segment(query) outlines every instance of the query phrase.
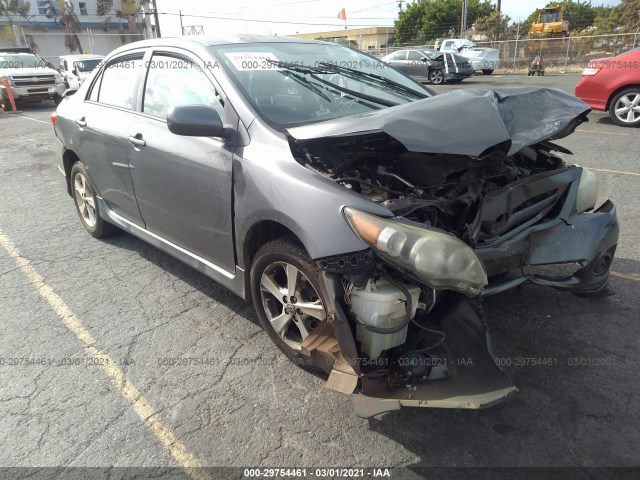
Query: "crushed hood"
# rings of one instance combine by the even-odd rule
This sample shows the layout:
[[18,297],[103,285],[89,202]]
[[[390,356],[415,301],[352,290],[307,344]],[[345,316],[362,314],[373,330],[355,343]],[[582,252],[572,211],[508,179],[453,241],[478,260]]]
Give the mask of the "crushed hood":
[[587,120],[586,115],[591,111],[588,105],[571,95],[556,89],[514,88],[516,89],[491,90],[469,89],[457,90],[413,102],[358,115],[287,129],[289,135],[297,140],[317,139],[326,137],[358,135],[382,131],[399,141],[410,151],[425,153],[442,153],[479,156],[489,148],[508,141],[510,145],[508,154],[512,155],[527,146],[547,140],[562,138],[572,133],[579,124]]

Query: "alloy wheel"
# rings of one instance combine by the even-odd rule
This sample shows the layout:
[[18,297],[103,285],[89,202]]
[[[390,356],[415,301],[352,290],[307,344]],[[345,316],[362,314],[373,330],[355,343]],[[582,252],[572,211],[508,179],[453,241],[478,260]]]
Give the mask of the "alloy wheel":
[[635,92],[631,92],[620,97],[616,103],[614,110],[616,116],[621,122],[628,123],[632,123],[638,121],[640,118],[640,93]]
[[300,350],[304,339],[325,319],[326,315],[325,309],[318,293],[304,273],[295,266],[286,262],[275,262],[268,265],[261,276],[260,287],[261,301],[266,315],[274,331],[289,347],[295,350]]
[[74,180],[74,195],[78,209],[83,220],[88,227],[93,228],[96,224],[97,220],[95,200],[94,194],[88,181],[82,173],[76,173]]

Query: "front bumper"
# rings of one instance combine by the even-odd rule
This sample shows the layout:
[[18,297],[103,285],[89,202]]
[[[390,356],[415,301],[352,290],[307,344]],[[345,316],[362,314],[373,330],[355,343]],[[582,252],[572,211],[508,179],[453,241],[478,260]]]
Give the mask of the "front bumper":
[[[565,219],[559,218],[530,227],[516,236],[495,245],[476,249],[476,253],[484,263],[490,278],[490,284],[483,290],[483,295],[487,296],[507,290],[527,281],[536,284],[579,293],[597,292],[606,285],[619,236],[619,226],[615,207],[612,202],[608,201],[593,212],[574,214]],[[520,275],[505,280],[491,281],[491,277],[519,270]],[[549,273],[544,272],[530,267],[548,267]],[[554,266],[562,267],[560,272],[554,272]]]
[[[11,86],[11,92],[15,101],[20,102],[26,102],[48,100],[53,99],[63,94],[65,89],[64,83],[60,83],[55,85],[19,87]],[[3,95],[5,94],[6,86],[0,86],[0,90]]]

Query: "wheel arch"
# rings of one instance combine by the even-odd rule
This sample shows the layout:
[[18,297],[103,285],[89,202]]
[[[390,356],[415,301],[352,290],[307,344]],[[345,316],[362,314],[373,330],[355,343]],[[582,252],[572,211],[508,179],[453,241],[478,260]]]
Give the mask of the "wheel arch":
[[263,245],[273,240],[284,237],[289,237],[294,238],[304,246],[302,240],[290,229],[281,223],[271,220],[262,220],[251,226],[244,237],[242,244],[241,258],[243,267],[247,273],[245,276],[245,293],[246,298],[250,303],[252,300],[251,296],[250,273],[251,266],[256,253]]
[[67,192],[70,196],[74,196],[73,195],[71,184],[71,172],[73,165],[81,159],[71,150],[66,150],[62,157],[63,166],[67,185]]
[[630,88],[637,88],[640,92],[640,83],[633,83],[631,84],[627,84],[619,87],[610,94],[607,100],[606,106],[605,108],[605,112],[609,110],[611,103],[612,99],[622,91],[627,89]]

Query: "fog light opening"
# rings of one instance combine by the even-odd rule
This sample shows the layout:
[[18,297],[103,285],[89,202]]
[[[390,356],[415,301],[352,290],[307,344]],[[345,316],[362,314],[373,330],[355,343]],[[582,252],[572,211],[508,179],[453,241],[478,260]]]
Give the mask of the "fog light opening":
[[601,256],[595,264],[594,273],[601,275],[607,272],[612,262],[612,258],[611,253],[607,252]]

